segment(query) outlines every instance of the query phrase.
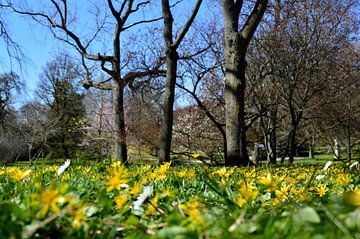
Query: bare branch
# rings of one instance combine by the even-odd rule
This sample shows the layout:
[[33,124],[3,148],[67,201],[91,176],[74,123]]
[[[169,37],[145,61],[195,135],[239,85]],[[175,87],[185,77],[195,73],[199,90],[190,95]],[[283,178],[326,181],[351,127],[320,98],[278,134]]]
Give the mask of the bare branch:
[[177,49],[183,39],[188,31],[198,12],[202,2],[202,0],[198,0],[195,5],[193,10],[192,13],[184,26],[177,37],[173,45],[174,48]]

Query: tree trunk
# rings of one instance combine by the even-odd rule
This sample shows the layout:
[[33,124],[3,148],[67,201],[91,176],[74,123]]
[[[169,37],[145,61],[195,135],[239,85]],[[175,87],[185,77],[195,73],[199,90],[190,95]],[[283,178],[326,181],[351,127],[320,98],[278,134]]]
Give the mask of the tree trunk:
[[341,159],[341,150],[340,145],[336,137],[334,140],[334,159],[339,160]]
[[352,151],[351,153],[352,147],[351,136],[351,132],[348,132],[347,143],[348,144],[347,147],[347,160],[350,161],[351,161],[352,157]]
[[277,152],[277,136],[276,132],[277,118],[277,109],[275,110],[271,110],[270,115],[270,127],[269,131],[270,137],[269,144],[271,151],[270,157],[268,159],[268,164],[276,164]]
[[160,146],[159,159],[158,164],[170,161],[170,156],[172,136],[173,118],[173,108],[175,97],[175,89],[177,74],[177,65],[179,57],[177,50],[178,47],[188,31],[198,12],[201,4],[203,0],[197,0],[192,13],[179,33],[174,42],[173,41],[173,17],[171,12],[171,8],[168,0],[162,0],[161,4],[162,6],[162,11],[164,22],[164,39],[166,55],[166,63],[167,67],[166,74],[166,83],[165,94],[164,109],[162,121],[161,131]]
[[240,34],[234,33],[228,33],[225,37],[224,49],[225,53],[226,74],[225,77],[225,90],[226,126],[227,156],[225,159],[225,164],[229,166],[235,166],[251,164],[248,154],[246,144],[246,129],[244,113],[245,115],[245,71],[246,67],[245,52],[241,45],[241,38]]
[[296,154],[296,127],[293,125],[290,132],[289,137],[289,164],[292,164],[294,160],[294,158]]
[[171,143],[172,139],[173,115],[173,108],[175,97],[175,89],[177,69],[178,54],[176,50],[169,48],[166,52],[166,65],[167,63],[166,81],[165,96],[164,109],[162,121],[160,145],[159,160],[158,164],[160,165],[164,162],[170,162]]
[[247,149],[245,115],[245,85],[246,87],[245,70],[247,65],[245,57],[248,45],[256,29],[259,24],[267,6],[268,0],[257,0],[250,14],[240,31],[239,28],[240,13],[243,6],[243,1],[222,0],[222,7],[223,11],[225,35],[224,36],[224,55],[226,68],[225,81],[225,90],[226,126],[227,156],[224,163],[229,166],[246,165],[253,164],[249,159]]
[[312,159],[314,158],[314,144],[315,146],[314,140],[315,142],[314,136],[312,136],[309,144],[309,158]]
[[112,115],[114,131],[114,154],[115,160],[119,160],[125,164],[127,164],[127,156],[126,135],[126,131],[124,115],[124,86],[116,80],[113,80],[112,95]]

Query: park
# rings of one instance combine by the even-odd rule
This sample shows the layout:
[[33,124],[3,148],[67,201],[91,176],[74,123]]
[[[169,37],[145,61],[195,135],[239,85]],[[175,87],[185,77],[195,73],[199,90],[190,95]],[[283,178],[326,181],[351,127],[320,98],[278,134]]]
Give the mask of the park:
[[104,0],[100,1],[48,0],[0,0],[0,238],[260,238],[360,238],[360,46],[359,42],[360,4],[358,0],[190,0]]

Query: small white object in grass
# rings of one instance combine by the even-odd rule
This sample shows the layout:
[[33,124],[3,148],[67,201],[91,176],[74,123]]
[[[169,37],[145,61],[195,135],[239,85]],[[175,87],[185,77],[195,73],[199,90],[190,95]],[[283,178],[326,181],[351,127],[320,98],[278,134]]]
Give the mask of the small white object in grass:
[[323,169],[325,171],[329,168],[332,163],[332,161],[328,161],[325,165]]
[[318,175],[314,178],[317,180],[321,180],[321,179],[325,178],[325,175]]
[[68,158],[64,163],[64,164],[59,167],[57,171],[57,175],[60,176],[69,166],[71,162],[70,158],[69,160]]
[[354,163],[350,165],[350,169],[354,167],[358,168],[359,166],[359,162],[354,162]]
[[152,194],[152,190],[151,186],[146,186],[143,188],[143,192],[139,195],[137,199],[133,204],[133,210],[135,214],[140,213],[140,215],[142,211],[141,208],[142,205],[148,197]]

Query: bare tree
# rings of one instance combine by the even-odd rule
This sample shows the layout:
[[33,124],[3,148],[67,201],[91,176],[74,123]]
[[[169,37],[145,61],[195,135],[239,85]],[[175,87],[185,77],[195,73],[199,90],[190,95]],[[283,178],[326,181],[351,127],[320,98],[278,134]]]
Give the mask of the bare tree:
[[245,88],[246,86],[245,71],[247,65],[246,60],[246,52],[252,37],[264,14],[268,1],[266,0],[257,0],[252,9],[243,26],[239,30],[239,24],[240,16],[245,1],[239,0],[234,1],[230,0],[222,0],[222,6],[223,12],[225,33],[224,40],[224,51],[226,68],[225,81],[226,120],[227,156],[225,160],[226,165],[247,165],[251,163],[248,155],[246,141],[245,103]]
[[20,92],[22,85],[22,84],[19,79],[19,77],[13,72],[11,72],[6,74],[0,75],[0,128],[5,128],[7,124],[7,116],[9,115],[12,101],[12,94],[16,92]]
[[21,50],[21,48],[17,42],[15,40],[12,35],[10,30],[9,23],[6,18],[7,14],[9,14],[5,1],[0,1],[0,41],[4,44],[6,51],[6,53],[2,53],[4,57],[7,54],[9,58],[10,62],[10,66],[12,66],[13,60],[18,63],[20,67],[24,59],[24,55]]
[[[131,59],[122,62],[121,40],[124,32],[141,24],[154,22],[160,20],[162,17],[145,19],[131,18],[132,16],[151,3],[151,1],[124,0],[120,1],[107,0],[107,7],[94,4],[94,9],[93,18],[96,22],[87,31],[93,29],[92,34],[88,35],[84,34],[84,28],[80,31],[75,31],[76,21],[76,17],[75,7],[67,0],[50,0],[40,9],[36,10],[36,4],[31,8],[20,2],[16,5],[9,0],[8,6],[12,8],[16,13],[29,16],[37,22],[46,27],[52,32],[55,38],[74,48],[81,56],[87,78],[84,82],[85,88],[94,87],[102,89],[112,90],[112,115],[114,135],[114,155],[116,159],[127,163],[126,130],[124,114],[124,91],[127,85],[135,79],[139,77],[144,77],[150,75],[158,74],[161,62],[157,61],[152,64],[144,64],[136,70],[126,71],[126,67]],[[101,42],[102,35],[113,31],[111,44],[107,43],[110,47],[109,54],[93,53],[97,43]],[[109,78],[97,82],[93,80],[91,73],[92,69],[88,62],[94,61],[99,63],[101,70],[107,74]]]
[[164,36],[166,59],[166,64],[167,68],[166,73],[166,80],[165,95],[164,108],[161,131],[160,148],[159,160],[158,164],[170,161],[171,141],[172,137],[173,115],[173,108],[175,97],[175,89],[177,74],[177,67],[179,56],[177,50],[189,29],[195,18],[202,2],[202,0],[197,0],[192,13],[179,33],[174,40],[173,37],[173,18],[170,6],[169,0],[162,0],[162,10],[164,22]]

